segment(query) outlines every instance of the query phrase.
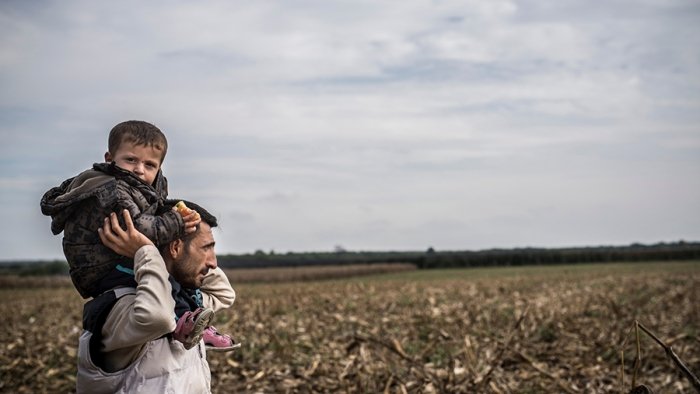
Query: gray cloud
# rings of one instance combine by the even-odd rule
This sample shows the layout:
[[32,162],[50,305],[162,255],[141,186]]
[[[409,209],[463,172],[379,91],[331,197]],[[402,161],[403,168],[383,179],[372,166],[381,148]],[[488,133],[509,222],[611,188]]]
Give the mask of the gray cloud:
[[700,219],[696,207],[700,197],[700,134],[700,51],[697,1],[616,1],[595,5],[576,0],[553,2],[499,1],[320,2],[229,2],[223,1],[159,3],[124,2],[99,5],[88,1],[27,3],[7,1],[0,4],[0,157],[0,204],[13,207],[7,218],[14,226],[0,232],[2,259],[61,257],[60,237],[52,237],[37,205],[42,192],[100,160],[106,148],[106,135],[113,125],[127,118],[153,121],[167,133],[171,147],[164,165],[172,196],[198,201],[222,218],[217,248],[223,253],[256,250],[331,250],[337,243],[351,249],[449,249],[524,246],[553,246],[700,239]]

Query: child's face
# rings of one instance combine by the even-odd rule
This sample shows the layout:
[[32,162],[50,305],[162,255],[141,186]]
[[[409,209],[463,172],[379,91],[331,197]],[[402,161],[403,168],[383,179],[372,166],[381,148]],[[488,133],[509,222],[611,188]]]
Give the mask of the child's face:
[[156,149],[152,146],[140,145],[136,145],[131,142],[123,141],[113,156],[108,151],[105,155],[105,161],[110,162],[114,161],[117,166],[132,173],[149,185],[153,184],[161,165],[162,152]]

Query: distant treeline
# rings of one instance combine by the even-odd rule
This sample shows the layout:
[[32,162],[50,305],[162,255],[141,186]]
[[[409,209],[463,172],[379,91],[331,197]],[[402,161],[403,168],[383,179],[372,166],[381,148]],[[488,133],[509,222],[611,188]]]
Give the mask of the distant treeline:
[[437,251],[432,248],[421,252],[414,251],[400,252],[356,252],[341,250],[333,252],[315,252],[278,254],[273,252],[267,253],[261,251],[251,254],[218,256],[218,262],[220,266],[228,268],[283,267],[325,265],[392,263],[411,263],[422,269],[437,268],[465,267],[504,266],[541,265],[604,262],[680,260],[693,259],[700,259],[700,243],[679,241],[674,243],[661,243],[650,245],[634,244],[627,246],[608,246],[565,248],[533,248],[495,249],[476,251]]
[[[291,252],[283,254],[259,251],[251,254],[229,255],[217,255],[219,267],[232,269],[243,268],[294,267],[308,266],[401,263],[414,265],[420,269],[462,267],[515,266],[637,261],[654,261],[700,259],[700,242],[690,242],[680,241],[672,243],[659,243],[651,245],[634,244],[627,246],[610,246],[559,248],[531,248],[493,249],[477,251],[439,251],[429,248],[425,251],[391,251],[379,252],[347,251],[340,248],[332,252]],[[69,273],[66,261],[7,261],[0,264],[0,274],[31,275],[61,275]]]
[[23,276],[36,276],[67,275],[69,272],[69,267],[66,261],[55,260],[53,261],[19,261],[5,262],[0,265],[0,275],[7,275],[9,274]]

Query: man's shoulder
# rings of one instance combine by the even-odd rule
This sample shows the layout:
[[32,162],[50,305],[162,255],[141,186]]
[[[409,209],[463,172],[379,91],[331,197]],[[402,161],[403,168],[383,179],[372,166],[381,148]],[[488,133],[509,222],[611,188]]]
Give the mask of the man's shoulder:
[[84,329],[94,332],[97,330],[101,331],[102,327],[104,326],[105,322],[115,309],[121,309],[130,307],[136,294],[136,288],[124,287],[107,291],[87,302],[84,307],[83,316],[83,323]]
[[116,290],[123,290],[121,293],[115,292],[117,296],[112,309],[114,311],[116,310],[118,314],[123,310],[125,310],[129,313],[133,313],[130,309],[133,305],[135,301],[136,295],[136,288],[124,288]]

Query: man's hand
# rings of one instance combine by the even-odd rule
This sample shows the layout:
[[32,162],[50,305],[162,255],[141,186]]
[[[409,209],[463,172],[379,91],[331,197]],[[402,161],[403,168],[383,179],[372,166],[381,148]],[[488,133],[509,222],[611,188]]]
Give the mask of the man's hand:
[[124,220],[126,224],[126,232],[120,227],[116,213],[111,213],[109,218],[105,218],[103,227],[98,229],[99,236],[103,244],[114,251],[119,254],[133,259],[137,251],[143,246],[154,244],[143,234],[135,229],[130,215],[128,210],[124,209],[123,214]]

